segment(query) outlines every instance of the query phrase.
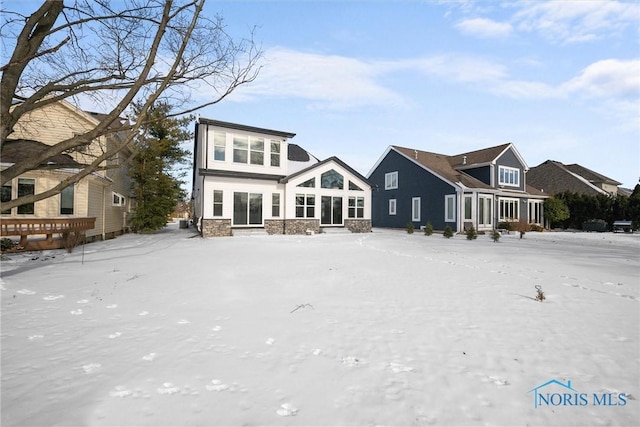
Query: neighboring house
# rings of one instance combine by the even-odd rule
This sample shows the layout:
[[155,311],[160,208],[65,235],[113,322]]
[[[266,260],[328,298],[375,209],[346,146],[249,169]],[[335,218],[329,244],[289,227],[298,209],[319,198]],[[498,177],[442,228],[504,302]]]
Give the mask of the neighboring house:
[[430,222],[436,230],[442,230],[448,226],[454,231],[463,231],[473,225],[476,230],[490,230],[498,227],[500,222],[525,221],[529,223],[543,224],[543,204],[545,197],[541,192],[527,185],[527,165],[512,143],[452,156],[396,146],[389,146],[369,173],[367,178],[374,185],[372,217],[373,226],[403,228],[410,222],[418,227]]
[[[125,161],[132,154],[127,148],[114,158],[104,162],[104,169],[93,173],[63,190],[60,194],[43,200],[2,211],[1,219],[18,218],[42,221],[46,219],[95,218],[95,227],[86,231],[87,240],[111,238],[127,230],[127,220],[131,207],[129,198],[130,184]],[[88,131],[97,126],[104,115],[82,111],[66,101],[60,101],[32,111],[22,116],[3,145],[0,161],[0,167],[4,169],[21,160],[63,140]],[[109,135],[98,138],[90,144],[52,158],[35,170],[29,171],[3,185],[1,193],[2,203],[24,195],[40,193],[55,186],[70,175],[74,174],[122,137],[124,132],[115,130],[125,122],[121,119],[114,126],[114,132]]]
[[195,133],[193,183],[194,220],[204,237],[233,235],[233,230],[252,228],[264,229],[268,234],[302,234],[320,231],[324,228],[344,228],[354,232],[367,232],[371,230],[371,187],[368,180],[335,156],[320,161],[305,150],[289,141],[296,134],[201,118],[196,122]]
[[535,167],[531,168],[527,176],[529,184],[541,190],[546,194],[552,195],[562,193],[567,191],[580,194],[593,196],[600,195],[629,195],[626,191],[618,187],[621,183],[577,164],[565,165],[559,161],[548,160],[543,163]]

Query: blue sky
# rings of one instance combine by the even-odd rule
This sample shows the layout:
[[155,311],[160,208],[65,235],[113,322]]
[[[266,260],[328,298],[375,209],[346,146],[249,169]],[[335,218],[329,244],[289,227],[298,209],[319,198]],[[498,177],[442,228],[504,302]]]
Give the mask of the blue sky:
[[365,175],[390,144],[453,155],[512,141],[531,168],[550,158],[567,164],[578,163],[634,188],[640,176],[640,7],[636,2],[560,1],[547,2],[495,1],[211,1],[207,5],[207,15],[222,14],[231,34],[240,38],[256,27],[255,37],[264,51],[261,71],[255,82],[240,88],[221,103],[199,111],[202,117],[297,133],[293,141],[321,159],[336,155]]

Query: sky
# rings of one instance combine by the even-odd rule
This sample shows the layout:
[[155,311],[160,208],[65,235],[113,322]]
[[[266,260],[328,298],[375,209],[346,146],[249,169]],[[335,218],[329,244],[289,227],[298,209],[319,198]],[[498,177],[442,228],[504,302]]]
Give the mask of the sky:
[[260,72],[255,82],[242,86],[220,104],[200,110],[201,117],[296,133],[292,141],[321,159],[336,155],[365,176],[390,144],[452,155],[512,142],[531,168],[549,159],[568,164],[577,163],[621,182],[625,188],[634,188],[640,175],[640,6],[637,2],[559,1],[548,2],[494,1],[362,1],[210,1],[206,7],[206,15],[221,14],[233,37],[246,36],[255,26],[255,39],[263,49]]

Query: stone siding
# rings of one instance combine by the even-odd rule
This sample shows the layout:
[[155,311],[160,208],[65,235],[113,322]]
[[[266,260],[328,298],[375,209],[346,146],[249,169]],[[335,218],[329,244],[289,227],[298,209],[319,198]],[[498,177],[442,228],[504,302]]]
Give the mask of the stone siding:
[[295,234],[307,234],[307,230],[311,230],[315,233],[320,233],[320,221],[317,219],[290,219],[284,221],[284,234],[290,235]]
[[371,220],[365,219],[345,219],[344,224],[347,229],[353,233],[367,233],[372,231],[372,225]]
[[266,232],[270,235],[281,235],[285,233],[285,220],[265,220],[264,225]]
[[202,219],[202,233],[201,233],[203,237],[217,237],[230,236],[232,235],[231,224],[231,219]]

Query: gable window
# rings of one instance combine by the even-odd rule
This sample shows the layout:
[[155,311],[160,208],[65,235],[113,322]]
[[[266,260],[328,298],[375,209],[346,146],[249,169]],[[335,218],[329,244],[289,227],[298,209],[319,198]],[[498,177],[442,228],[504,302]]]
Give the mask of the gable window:
[[315,218],[315,196],[307,194],[296,194],[296,218]]
[[72,184],[62,190],[60,194],[60,214],[63,215],[67,214],[72,215],[74,212],[74,185]]
[[[0,203],[6,203],[12,200],[12,186],[11,181],[9,181],[4,184],[3,184],[1,188],[0,199]],[[6,209],[8,210],[2,210],[1,214],[11,214],[11,209]]]
[[[27,196],[35,194],[35,179],[19,178],[17,190],[18,192],[17,196],[20,197]],[[34,202],[18,206],[17,211],[18,214],[34,214]]]
[[125,206],[125,197],[116,192],[112,192],[112,205],[115,206]]
[[421,198],[419,197],[416,197],[412,198],[412,221],[420,222],[421,218]]
[[396,199],[390,199],[389,202],[389,215],[396,215],[396,208],[397,202],[396,204]]
[[270,145],[270,166],[277,167],[281,166],[280,165],[281,142],[279,141],[271,140]]
[[272,193],[272,217],[279,217],[280,215],[280,194],[278,193]]
[[213,216],[222,216],[223,214],[223,191],[221,190],[214,190],[213,193]]
[[508,167],[504,166],[499,166],[499,185],[511,186],[518,187],[519,183],[520,170],[517,168]]
[[348,218],[364,218],[364,197],[349,197],[348,204]]
[[472,219],[472,196],[468,195],[464,195],[464,220],[467,221],[471,221]]
[[386,173],[385,176],[385,190],[393,189],[397,189],[398,187],[398,172],[396,171],[394,172]]
[[234,192],[234,212],[233,221],[234,225],[262,225],[262,194],[258,193]]
[[344,177],[333,169],[321,174],[321,188],[330,189],[343,189],[343,183]]
[[519,199],[511,198],[500,198],[499,205],[499,219],[502,221],[515,221],[519,220]]
[[348,188],[349,190],[360,191],[364,191],[363,189],[356,184],[351,181],[349,181]]
[[304,187],[311,188],[315,188],[315,177],[314,177],[298,185],[297,187]]
[[226,132],[214,131],[214,160],[219,161],[225,161],[226,155]]
[[455,195],[445,195],[445,222],[455,222],[456,220],[455,209]]

